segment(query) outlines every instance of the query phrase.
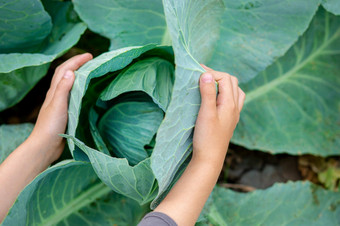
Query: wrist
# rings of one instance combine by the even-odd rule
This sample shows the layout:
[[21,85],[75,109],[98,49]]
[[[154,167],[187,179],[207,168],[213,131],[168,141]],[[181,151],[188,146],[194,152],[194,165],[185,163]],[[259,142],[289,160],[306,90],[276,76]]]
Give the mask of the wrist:
[[224,163],[225,157],[225,155],[217,156],[204,156],[196,155],[194,151],[192,158],[190,162],[190,164],[195,165],[197,165],[208,170],[212,170],[220,172],[222,169]]
[[35,157],[35,162],[39,163],[40,164],[42,168],[46,168],[50,165],[58,158],[53,150],[50,150],[50,147],[52,147],[55,145],[46,143],[44,138],[41,137],[39,138],[31,134],[23,144],[24,146],[25,144],[25,152]]

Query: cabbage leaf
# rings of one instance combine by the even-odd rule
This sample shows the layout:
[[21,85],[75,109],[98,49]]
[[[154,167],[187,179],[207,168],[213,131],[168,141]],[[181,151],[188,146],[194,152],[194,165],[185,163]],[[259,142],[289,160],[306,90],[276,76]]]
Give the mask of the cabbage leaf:
[[340,1],[336,0],[323,0],[322,3],[323,7],[328,11],[334,14],[335,15],[339,16],[340,14]]
[[214,189],[211,202],[207,216],[208,221],[201,225],[217,225],[221,226],[232,225],[322,225],[340,225],[340,197],[338,192],[329,191],[309,182],[290,182],[285,184],[277,184],[265,190],[258,190],[248,193],[240,193],[227,189],[218,186]]
[[33,129],[33,124],[29,123],[24,123],[22,124],[12,125],[8,125],[4,124],[0,126],[0,164],[6,159],[8,155],[18,147],[21,143],[25,141],[32,131]]
[[122,48],[127,46],[144,45],[152,43],[158,43],[164,45],[171,45],[171,40],[167,28],[161,0],[145,0],[141,1],[129,0],[113,0],[115,1],[98,0],[94,2],[90,0],[74,0],[75,10],[92,31],[96,32],[110,39],[111,43],[111,50]]
[[[20,101],[46,73],[50,62],[64,53],[76,43],[86,28],[85,24],[77,20],[74,11],[72,11],[72,2],[51,1],[45,0],[41,2],[37,0],[24,0],[17,1],[11,0],[0,3],[1,12],[0,23],[0,27],[2,31],[0,43],[0,111],[12,106]],[[8,18],[21,18],[12,20]],[[14,40],[13,36],[17,37]]]
[[140,206],[137,202],[117,194],[99,180],[89,163],[70,160],[61,162],[45,171],[36,177],[20,194],[2,224],[3,226],[12,225],[33,225],[37,226],[54,225],[125,225],[136,225],[149,209],[147,206]]
[[339,128],[340,116],[339,112],[340,100],[340,47],[340,18],[333,15],[320,8],[309,28],[296,44],[282,57],[255,78],[241,87],[247,95],[237,128],[231,141],[249,148],[269,151],[273,153],[310,154],[325,156],[337,155],[340,144],[340,132]]

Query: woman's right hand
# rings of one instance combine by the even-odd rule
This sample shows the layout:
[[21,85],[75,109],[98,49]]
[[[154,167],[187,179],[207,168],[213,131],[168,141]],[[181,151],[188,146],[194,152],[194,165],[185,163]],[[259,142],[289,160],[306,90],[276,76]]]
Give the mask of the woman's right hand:
[[[222,162],[223,163],[228,147],[229,142],[232,136],[238,122],[245,98],[245,93],[239,88],[237,78],[226,73],[215,71],[203,65],[207,72],[202,74],[200,78],[201,105],[197,119],[194,132],[193,145],[193,159],[203,162],[207,162],[215,165]],[[216,85],[215,80],[218,84],[218,93],[216,98]]]

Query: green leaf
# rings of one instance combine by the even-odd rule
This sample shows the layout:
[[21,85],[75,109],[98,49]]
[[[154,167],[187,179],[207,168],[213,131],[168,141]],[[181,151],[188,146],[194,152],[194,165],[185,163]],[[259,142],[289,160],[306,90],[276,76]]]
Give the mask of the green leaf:
[[138,91],[144,91],[153,99],[154,103],[158,104],[161,109],[165,112],[170,102],[174,79],[174,67],[168,60],[160,59],[162,58],[151,57],[135,63],[125,71],[119,74],[115,80],[101,93],[100,98],[101,100],[106,101],[110,100],[125,92]]
[[[33,66],[37,66],[49,63],[50,62],[54,59],[54,57],[49,55],[46,55],[42,53],[10,53],[8,54],[0,54],[0,73],[3,74],[9,73],[14,71],[18,69],[22,69],[23,70],[27,67]],[[1,77],[0,78],[1,80],[5,80]]]
[[[302,0],[244,0],[240,1],[230,0],[223,0],[224,5],[221,20],[221,27],[218,41],[215,45],[214,51],[207,51],[211,56],[210,60],[203,62],[216,70],[224,71],[236,76],[240,82],[245,82],[257,75],[261,71],[274,62],[277,57],[282,56],[305,30],[306,30],[318,7],[320,0],[312,0],[308,1]],[[198,39],[196,39],[197,45],[193,44],[191,48],[195,48],[200,44]]]
[[88,122],[89,120],[90,131],[96,146],[99,151],[105,154],[110,155],[110,152],[106,145],[97,128],[97,124],[99,116],[96,111],[92,108],[91,108],[89,113]]
[[213,192],[212,202],[209,208],[208,219],[210,225],[217,225],[221,226],[228,225],[321,225],[340,225],[340,198],[339,193],[326,190],[309,182],[290,182],[286,184],[276,184],[271,188],[264,190],[259,190],[249,193],[240,193],[217,186]]
[[334,14],[335,15],[340,15],[340,1],[336,0],[322,0],[322,4],[325,9],[330,12]]
[[65,161],[48,169],[35,178],[20,194],[4,221],[2,226],[13,225],[34,225],[38,226],[53,225],[136,225],[148,209],[146,206],[142,207],[132,200],[112,192],[110,188],[100,182],[89,163],[70,161]]
[[117,157],[126,158],[130,164],[135,165],[149,156],[144,147],[145,145],[149,144],[155,135],[164,117],[164,113],[149,97],[148,100],[139,102],[133,101],[126,101],[118,103],[109,109],[102,117],[99,122],[98,127],[99,132],[108,145],[109,148],[115,153]]
[[161,0],[145,0],[141,1],[123,0],[113,0],[109,1],[105,0],[97,0],[95,3],[90,0],[74,0],[75,9],[81,18],[88,26],[92,30],[110,39],[111,41],[111,50],[122,48],[127,46],[144,45],[151,43],[158,43],[164,45],[170,45],[171,41],[167,29]]
[[[0,111],[12,106],[20,101],[27,93],[46,73],[50,62],[64,53],[76,43],[77,43],[81,35],[85,31],[86,27],[85,24],[69,18],[72,13],[72,3],[68,2],[44,1],[46,8],[55,7],[52,15],[53,27],[49,35],[41,42],[38,50],[30,52],[22,53],[13,52],[11,53],[0,53],[0,60]],[[25,21],[29,26],[33,26],[30,21]]]
[[46,41],[44,48],[40,52],[46,55],[50,55],[55,58],[60,56],[63,54],[74,45],[76,44],[86,29],[86,25],[82,22],[81,22],[76,18],[72,18],[77,16],[73,10],[73,6],[71,2],[56,1],[44,0],[43,2],[46,9],[52,17],[53,24],[53,28],[51,32]]
[[33,129],[33,124],[29,123],[23,123],[25,124],[11,125],[1,125],[0,128],[0,164],[5,160],[10,153],[16,149],[19,145],[25,141],[30,134]]
[[49,14],[45,10],[40,0],[8,0],[0,3],[0,53],[23,52],[29,52],[37,50],[41,44],[51,31],[52,27],[52,23]]
[[101,180],[114,191],[136,201],[141,205],[148,203],[154,198],[157,193],[157,183],[150,167],[150,158],[147,158],[134,166],[130,166],[128,162],[125,158],[115,158],[100,152],[85,145],[84,143],[73,137],[68,135],[62,135],[66,138],[73,141],[88,157],[96,173]]
[[12,106],[19,102],[34,86],[47,72],[50,65],[51,64],[47,63],[40,66],[25,67],[12,71],[8,73],[0,73],[0,111]]
[[305,153],[326,156],[339,154],[338,149],[340,145],[340,133],[339,126],[340,116],[339,112],[340,106],[340,63],[340,18],[320,9],[308,30],[292,48],[281,58],[254,79],[242,87],[246,94],[246,98],[238,126],[231,141],[249,148],[267,151],[273,153],[288,153],[296,155]]

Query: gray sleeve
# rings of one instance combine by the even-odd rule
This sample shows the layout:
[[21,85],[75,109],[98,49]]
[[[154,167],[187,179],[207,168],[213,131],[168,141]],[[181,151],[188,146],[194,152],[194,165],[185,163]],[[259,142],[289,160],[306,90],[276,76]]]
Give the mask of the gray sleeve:
[[167,215],[163,213],[159,212],[151,212],[144,216],[144,217],[138,225],[139,226],[177,226],[176,222],[171,218]]

